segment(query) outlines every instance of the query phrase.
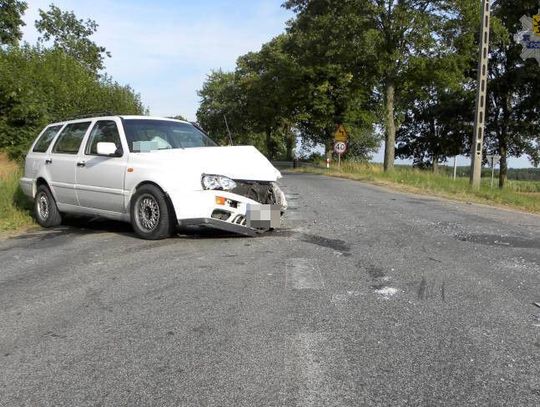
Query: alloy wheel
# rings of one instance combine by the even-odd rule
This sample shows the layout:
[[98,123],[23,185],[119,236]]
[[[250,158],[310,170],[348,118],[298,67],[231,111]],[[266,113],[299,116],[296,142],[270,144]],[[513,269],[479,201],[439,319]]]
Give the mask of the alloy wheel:
[[140,197],[137,203],[136,210],[136,221],[139,227],[144,230],[148,232],[152,231],[158,226],[160,219],[160,212],[159,205],[156,199],[152,195],[146,194]]
[[37,197],[37,209],[39,217],[44,221],[48,219],[50,211],[49,210],[49,200],[47,196],[44,192],[41,192]]

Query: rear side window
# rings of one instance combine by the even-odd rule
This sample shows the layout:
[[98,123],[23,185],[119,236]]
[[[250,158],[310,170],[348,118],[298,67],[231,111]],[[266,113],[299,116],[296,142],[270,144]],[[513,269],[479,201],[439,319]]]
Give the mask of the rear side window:
[[47,128],[39,138],[34,147],[32,151],[35,152],[46,152],[51,142],[54,138],[60,129],[61,129],[62,125],[52,126]]
[[114,143],[117,149],[121,149],[121,143],[119,134],[117,126],[114,121],[106,120],[98,121],[93,128],[88,139],[85,154],[88,155],[97,155],[97,144],[100,142],[105,142]]
[[85,134],[91,122],[84,122],[80,123],[72,123],[67,125],[61,133],[57,140],[53,150],[54,153],[71,154],[77,154],[78,151]]

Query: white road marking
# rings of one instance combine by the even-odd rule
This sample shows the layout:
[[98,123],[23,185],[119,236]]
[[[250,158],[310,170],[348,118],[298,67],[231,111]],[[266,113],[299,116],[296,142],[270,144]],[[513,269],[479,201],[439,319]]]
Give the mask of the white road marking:
[[293,347],[296,377],[298,378],[298,393],[297,406],[337,406],[352,405],[351,402],[362,402],[355,398],[354,383],[345,373],[349,371],[347,359],[343,350],[342,342],[338,340],[332,340],[324,333],[298,333],[293,339]]
[[321,397],[328,397],[328,389],[325,389],[324,371],[325,367],[324,362],[317,353],[321,353],[322,344],[327,340],[322,333],[299,333],[294,344],[299,357],[298,361],[301,378],[301,385],[299,397],[299,405],[312,406],[320,405]]
[[303,258],[290,258],[286,264],[286,288],[301,290],[306,289],[319,290],[324,288],[324,283],[320,272],[317,268],[314,260]]
[[290,212],[289,214],[288,212],[285,216],[286,221],[302,221],[303,219],[303,217],[297,212]]
[[348,291],[345,293],[341,293],[332,295],[332,297],[330,301],[339,309],[343,309],[347,304],[350,298],[354,297],[358,297],[361,293],[358,291]]
[[387,287],[383,287],[380,289],[375,290],[375,292],[383,297],[383,298],[388,299],[396,294],[397,294],[398,290],[396,288],[385,286]]

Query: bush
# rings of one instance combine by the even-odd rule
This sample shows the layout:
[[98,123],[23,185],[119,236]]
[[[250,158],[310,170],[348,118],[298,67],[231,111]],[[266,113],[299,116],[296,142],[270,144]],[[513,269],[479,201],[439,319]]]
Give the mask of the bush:
[[119,85],[106,76],[100,77],[89,71],[75,59],[59,49],[43,49],[26,45],[20,48],[12,47],[0,50],[0,150],[6,150],[12,159],[20,159],[27,150],[31,143],[46,124],[71,118],[83,114],[92,114],[106,111],[112,114],[144,114],[144,109],[139,96],[128,86]]
[[0,232],[8,230],[15,229],[25,226],[31,225],[33,221],[30,215],[32,208],[32,203],[23,194],[19,186],[19,180],[22,175],[22,170],[14,164],[9,162],[0,154]]

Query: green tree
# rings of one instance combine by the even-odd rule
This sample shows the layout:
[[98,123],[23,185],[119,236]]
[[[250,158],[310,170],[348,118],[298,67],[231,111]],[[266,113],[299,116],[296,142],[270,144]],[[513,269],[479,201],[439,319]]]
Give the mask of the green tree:
[[[384,114],[383,124],[385,135],[385,170],[391,170],[394,165],[396,131],[403,106],[402,96],[407,87],[407,68],[412,58],[429,57],[429,51],[437,47],[437,39],[441,34],[441,27],[446,17],[448,9],[448,1],[412,0],[288,0],[284,6],[297,12],[297,19],[291,24],[292,30],[298,25],[300,30],[307,30],[322,53],[326,54],[329,60],[346,61],[356,61],[353,76],[355,80],[365,79],[365,73],[371,73],[376,80],[374,95],[382,103]],[[345,66],[341,61],[340,66]]]
[[298,112],[297,103],[302,87],[300,72],[300,68],[285,48],[288,36],[283,34],[264,44],[259,52],[251,52],[238,59],[235,73],[239,87],[245,98],[244,105],[244,113],[249,124],[249,131],[264,135],[266,155],[271,158],[284,157],[289,160],[293,158],[293,150],[296,143],[295,122]]
[[440,162],[444,162],[450,156],[469,153],[473,125],[475,75],[477,67],[479,12],[479,2],[472,0],[454,0],[452,9],[448,11],[442,26],[439,46],[429,51],[423,51],[423,55],[411,57],[405,72],[407,83],[402,95],[402,100],[404,116],[397,134],[397,155],[402,158],[412,158],[415,165],[421,167],[429,166],[436,170]]
[[123,86],[115,82],[108,75],[98,78],[71,56],[59,49],[43,49],[26,45],[20,48],[13,47],[5,50],[0,50],[0,149],[7,151],[12,158],[20,158],[25,152],[40,130],[48,123],[64,120],[83,114],[91,115],[106,111],[112,114],[143,114],[145,110],[138,95],[128,86]]
[[27,2],[16,0],[0,0],[0,45],[17,45],[22,37],[21,25],[22,26],[26,25],[21,18],[27,8],[28,7]]
[[491,43],[490,54],[487,115],[486,122],[486,137],[487,151],[499,153],[501,157],[499,183],[499,187],[503,188],[506,182],[508,171],[507,158],[513,156],[528,155],[532,163],[537,166],[540,164],[540,122],[539,118],[540,108],[540,92],[537,87],[540,80],[540,68],[535,60],[523,61],[520,56],[521,52],[521,46],[512,40],[513,34],[521,30],[520,18],[524,15],[531,16],[537,14],[539,3],[535,0],[500,0],[493,5],[494,22],[501,22],[495,25],[495,35]]
[[414,166],[423,168],[430,167],[437,172],[438,164],[446,161],[448,157],[467,153],[473,128],[473,92],[456,91],[439,94],[434,92],[430,97],[418,99],[406,111],[405,118],[397,134],[397,145],[396,154],[401,158],[412,158]]
[[106,56],[110,58],[110,54],[105,48],[94,43],[90,38],[97,31],[98,25],[94,20],[88,19],[85,21],[79,18],[72,12],[66,12],[51,3],[49,11],[39,10],[40,19],[35,22],[35,26],[41,35],[39,40],[42,44],[52,40],[54,47],[61,49],[67,54],[73,57],[90,71],[96,73],[104,68],[104,60]]
[[199,94],[203,98],[197,115],[201,124],[219,139],[225,140],[227,135],[225,120],[226,116],[234,138],[254,144],[270,158],[292,159],[296,140],[300,136],[305,144],[324,143],[331,151],[332,136],[338,122],[346,125],[353,140],[355,158],[364,158],[376,148],[378,138],[370,131],[374,116],[365,109],[369,91],[352,86],[351,73],[337,64],[329,64],[307,51],[306,42],[308,38],[292,31],[275,38],[262,46],[261,51],[249,53],[238,58],[236,72],[226,73],[218,71],[211,74]]
[[[366,45],[364,39],[354,34],[354,27],[360,28],[358,11],[354,9],[352,1],[288,1],[285,6],[294,10],[298,15],[289,25],[288,31],[290,35],[287,48],[300,67],[301,79],[298,85],[299,90],[297,124],[304,139],[313,143],[323,143],[329,155],[332,149],[333,135],[337,124],[345,124],[348,130],[359,138],[354,143],[362,150],[361,143],[368,140],[368,146],[378,139],[374,136],[373,126],[378,108],[374,104],[373,91],[375,74],[373,62],[366,55]],[[370,135],[367,140],[359,135]]]
[[283,38],[279,37],[262,46],[260,52],[251,52],[239,58],[235,72],[214,71],[209,76],[199,93],[201,102],[197,115],[198,121],[209,133],[212,137],[222,144],[229,143],[229,131],[234,144],[253,144],[270,158],[285,157],[292,158],[295,139],[289,102],[295,88],[288,86],[294,76],[294,71],[291,67],[291,62],[282,49]]
[[197,115],[197,121],[214,140],[220,144],[228,144],[229,140],[226,120],[232,134],[233,143],[238,144],[244,142],[244,135],[246,134],[244,108],[245,102],[234,73],[218,70],[210,73],[203,85],[202,89],[197,92],[201,100]]

